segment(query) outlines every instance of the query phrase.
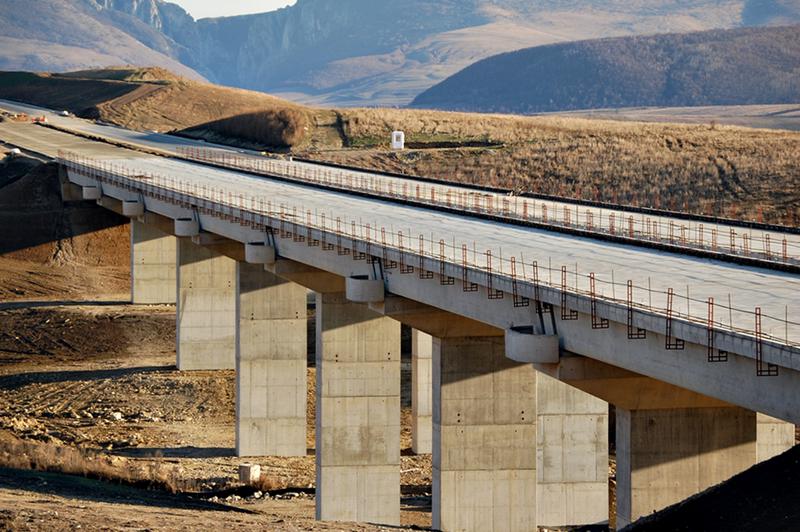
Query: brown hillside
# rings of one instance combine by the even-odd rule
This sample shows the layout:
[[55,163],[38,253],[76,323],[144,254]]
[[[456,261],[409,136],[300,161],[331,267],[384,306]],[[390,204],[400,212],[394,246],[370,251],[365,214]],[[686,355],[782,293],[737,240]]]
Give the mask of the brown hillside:
[[[660,124],[559,117],[526,117],[409,110],[364,109],[342,111],[343,131],[353,149],[322,151],[305,155],[332,162],[532,192],[708,214],[721,215],[796,225],[800,222],[800,164],[795,154],[800,153],[800,132],[762,130],[728,126]],[[388,141],[392,128],[404,129],[408,144],[417,148],[400,152],[388,150]],[[436,148],[460,143],[472,147]]]
[[129,238],[127,220],[90,202],[62,202],[59,178],[56,165],[42,163],[34,158],[18,157],[13,159],[0,161],[0,260],[0,302],[58,297],[71,297],[95,299],[124,297],[129,289]]
[[[559,116],[530,117],[385,109],[320,109],[300,106],[268,95],[184,80],[158,71],[131,69],[76,73],[64,76],[0,73],[0,96],[74,110],[91,102],[96,118],[139,130],[175,130],[185,135],[244,146],[273,149],[290,147],[295,154],[323,161],[541,193],[797,225],[800,221],[800,132],[774,131],[708,124],[688,125],[623,122]],[[387,149],[391,130],[404,129],[410,149],[397,153]]]
[[[231,140],[226,137],[233,134],[240,140],[248,140],[263,147],[286,148],[303,141],[306,123],[305,108],[266,94],[218,86],[184,79],[163,69],[116,68],[60,74],[43,74],[0,72],[0,97],[73,112],[79,116],[103,120],[132,129],[166,131],[176,130],[193,137],[211,137],[218,141]],[[254,114],[257,119],[265,120],[266,125],[257,124],[263,135],[252,137]],[[276,126],[286,130],[276,131]]]

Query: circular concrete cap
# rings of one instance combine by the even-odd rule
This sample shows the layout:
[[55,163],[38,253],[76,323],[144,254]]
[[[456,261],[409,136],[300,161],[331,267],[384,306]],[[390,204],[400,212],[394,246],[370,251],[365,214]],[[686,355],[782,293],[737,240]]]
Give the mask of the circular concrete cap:
[[175,235],[179,237],[191,237],[199,235],[200,229],[198,220],[191,218],[179,218],[175,220]]
[[122,202],[122,207],[123,215],[127,217],[138,217],[144,215],[144,205],[141,201],[137,200],[126,200]]
[[376,303],[384,301],[385,293],[384,283],[382,279],[370,279],[366,276],[354,276],[346,278],[346,298],[350,301],[360,303]]
[[82,186],[82,198],[85,200],[100,200],[102,196],[102,192],[99,186]]
[[519,327],[506,330],[505,335],[506,357],[519,363],[551,364],[559,362],[559,337],[556,335],[534,334],[533,327]]
[[274,264],[276,260],[275,248],[268,245],[262,242],[246,243],[245,246],[245,262],[252,264]]

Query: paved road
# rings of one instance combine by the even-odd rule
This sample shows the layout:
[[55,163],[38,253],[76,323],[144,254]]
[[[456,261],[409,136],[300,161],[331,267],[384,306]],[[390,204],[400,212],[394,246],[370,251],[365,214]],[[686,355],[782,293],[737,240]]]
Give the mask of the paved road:
[[[700,222],[666,216],[646,215],[599,207],[590,207],[549,200],[527,200],[529,216],[535,220],[604,232],[626,235],[631,231],[639,238],[708,249],[744,256],[752,256],[796,264],[800,264],[800,234],[735,227],[720,223]],[[259,155],[254,151],[236,149],[168,135],[149,132],[138,132],[66,116],[38,107],[0,100],[0,108],[36,116],[44,115],[52,124],[78,132],[173,154],[184,154],[187,149],[209,149],[217,157],[245,156],[242,163],[246,165]],[[495,193],[477,192],[473,189],[452,185],[444,187],[408,178],[393,177],[375,173],[333,169],[308,162],[269,159],[269,170],[280,175],[317,175],[348,176],[356,183],[365,181],[383,190],[408,191],[412,195],[419,184],[422,199],[431,197],[430,188],[435,188],[435,196],[440,203],[445,196],[445,189],[452,191],[452,198],[463,197],[467,205],[473,205],[475,195],[479,196],[480,204],[486,206],[489,201],[496,211],[502,211],[505,200],[511,212],[523,216],[523,200]]]
[[[491,250],[494,257],[515,257],[529,266],[535,259],[542,268],[541,279],[560,286],[561,267],[566,266],[569,272],[568,285],[574,289],[577,276],[579,289],[589,291],[587,273],[596,272],[598,294],[611,295],[611,279],[617,283],[615,297],[624,298],[624,282],[632,279],[637,287],[653,287],[652,305],[663,308],[665,304],[664,291],[671,287],[676,291],[675,311],[680,314],[690,313],[700,319],[706,316],[706,298],[714,297],[719,305],[727,303],[729,295],[739,312],[718,309],[718,320],[726,325],[731,318],[734,326],[753,330],[753,308],[761,306],[764,312],[764,333],[800,343],[800,325],[781,323],[787,313],[790,321],[800,322],[800,276],[595,240],[455,215],[258,177],[239,172],[197,165],[189,162],[148,155],[72,138],[68,134],[31,126],[1,124],[0,137],[5,138],[14,131],[24,131],[31,148],[52,152],[67,144],[75,151],[89,153],[108,164],[124,166],[137,173],[150,173],[180,178],[202,190],[212,199],[211,188],[221,188],[235,196],[242,196],[259,204],[272,202],[273,210],[282,203],[290,213],[295,206],[300,213],[309,210],[317,216],[325,213],[329,221],[341,218],[344,227],[349,228],[351,221],[386,229],[389,241],[398,230],[413,237],[407,245],[414,248],[420,235],[433,242],[445,241],[456,249],[455,262],[459,262],[462,243],[470,250],[469,261],[483,266],[485,250]],[[636,292],[636,301],[646,305],[651,297],[642,289]],[[688,292],[693,301],[689,306],[683,297]],[[124,137],[139,135],[121,130]],[[107,134],[110,127],[96,130]],[[379,233],[372,238],[380,241]],[[92,130],[103,126],[91,125]],[[508,262],[503,269],[508,272]]]
[[[672,288],[676,291],[675,310],[681,314],[687,314],[686,293],[696,300],[690,307],[691,315],[704,318],[707,312],[706,299],[713,296],[718,303],[727,302],[730,293],[734,307],[745,309],[748,313],[733,313],[734,325],[749,329],[753,328],[753,316],[749,314],[756,306],[762,306],[765,314],[782,319],[787,309],[790,317],[800,316],[800,277],[793,275],[594,240],[455,215],[318,189],[311,187],[259,178],[233,171],[197,166],[187,162],[156,157],[108,159],[108,163],[127,167],[135,172],[171,176],[182,176],[186,183],[207,187],[205,195],[213,200],[212,188],[216,187],[249,200],[254,197],[257,206],[271,205],[273,213],[285,204],[286,213],[311,211],[317,221],[323,212],[332,229],[337,216],[348,231],[353,220],[360,226],[371,224],[373,241],[381,241],[380,228],[386,228],[388,243],[398,231],[413,237],[404,244],[415,249],[420,234],[429,242],[445,241],[448,245],[446,253],[450,258],[455,243],[455,262],[460,262],[462,245],[467,245],[469,262],[485,266],[485,250],[492,250],[495,268],[500,269],[499,257],[504,257],[504,272],[509,273],[508,259],[513,256],[529,265],[535,260],[542,267],[541,280],[560,285],[562,265],[568,267],[568,287],[575,288],[576,268],[579,289],[589,292],[588,273],[596,272],[597,294],[611,296],[611,278],[617,283],[615,297],[623,299],[626,280],[633,280],[636,286],[662,291]],[[777,323],[765,318],[764,332],[783,337],[785,330]],[[800,342],[800,327],[790,327],[789,338]],[[654,294],[652,303],[664,309],[664,294]],[[642,290],[637,293],[637,301],[646,305],[649,296]],[[723,324],[730,316],[718,315]]]

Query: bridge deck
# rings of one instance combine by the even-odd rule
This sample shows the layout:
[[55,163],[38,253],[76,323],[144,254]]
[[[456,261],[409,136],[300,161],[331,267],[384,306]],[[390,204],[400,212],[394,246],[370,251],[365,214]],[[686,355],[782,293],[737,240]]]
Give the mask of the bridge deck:
[[[355,220],[362,235],[367,223],[371,226],[373,242],[381,243],[381,229],[385,230],[387,243],[397,246],[402,231],[407,248],[417,249],[419,236],[423,234],[427,253],[438,251],[440,239],[445,242],[444,256],[450,262],[463,263],[462,246],[467,245],[467,264],[481,268],[487,267],[486,251],[491,251],[494,271],[510,273],[510,257],[517,260],[517,275],[524,278],[532,277],[532,262],[537,261],[541,282],[557,287],[562,285],[562,268],[567,267],[566,288],[591,293],[589,273],[595,273],[596,295],[624,300],[627,280],[634,282],[634,301],[640,305],[665,309],[668,289],[674,289],[673,313],[678,316],[691,316],[699,320],[707,316],[707,298],[714,297],[717,308],[715,314],[717,324],[747,330],[754,330],[754,308],[761,307],[764,313],[763,332],[775,339],[800,343],[800,278],[795,275],[597,240],[445,213],[258,177],[249,174],[147,155],[104,144],[91,142],[60,132],[41,128],[5,127],[3,135],[52,156],[61,148],[88,153],[107,164],[123,166],[137,173],[149,173],[178,178],[200,190],[205,186],[208,199],[216,199],[221,191],[279,209],[282,203],[287,214],[311,211],[317,226],[323,213],[332,228],[339,217],[343,230],[347,233]],[[196,142],[164,135],[142,133],[51,115],[52,121],[66,124],[85,133],[175,151],[183,147],[204,145]],[[800,236],[786,233],[774,233],[773,240],[788,239],[791,246],[800,245]],[[0,101],[4,107],[35,113],[41,109]],[[400,178],[379,176],[398,184],[404,181]],[[308,163],[293,163],[308,168]]]
[[[567,288],[587,293],[591,291],[589,273],[595,273],[597,295],[624,299],[627,280],[635,284],[634,301],[642,305],[666,309],[666,291],[674,289],[674,311],[676,315],[690,315],[701,319],[707,315],[707,297],[714,297],[717,305],[717,322],[727,326],[731,318],[735,327],[748,330],[754,329],[754,307],[761,307],[764,315],[763,330],[767,335],[800,343],[800,324],[782,323],[786,314],[791,319],[800,314],[800,279],[796,275],[550,232],[439,212],[417,207],[381,201],[290,183],[265,179],[239,172],[202,166],[167,158],[138,157],[103,159],[105,164],[126,168],[136,174],[150,174],[178,178],[188,187],[197,187],[195,194],[214,200],[225,194],[244,198],[244,205],[255,201],[256,208],[278,213],[283,205],[288,220],[297,208],[297,223],[303,224],[309,210],[317,227],[324,213],[328,228],[335,229],[339,217],[343,233],[349,234],[354,220],[362,236],[369,223],[372,241],[380,244],[383,240],[382,229],[387,244],[397,247],[400,231],[404,236],[404,246],[417,251],[420,234],[425,238],[425,251],[437,251],[441,241],[445,242],[445,258],[458,265],[463,259],[463,245],[467,246],[467,264],[484,269],[487,265],[486,251],[491,251],[493,270],[509,274],[511,256],[517,260],[517,275],[530,277],[533,260],[537,262],[541,282],[558,287],[562,281],[562,266],[567,268]],[[734,308],[731,313],[726,308],[729,295]]]

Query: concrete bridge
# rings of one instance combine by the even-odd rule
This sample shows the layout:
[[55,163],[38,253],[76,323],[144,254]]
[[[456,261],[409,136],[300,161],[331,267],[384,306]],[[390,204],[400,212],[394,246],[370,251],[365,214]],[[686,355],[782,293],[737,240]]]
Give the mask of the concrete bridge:
[[[794,423],[800,423],[800,335],[796,246],[799,235],[776,228],[742,228],[714,220],[717,235],[748,234],[751,241],[784,243],[774,252],[762,244],[760,252],[683,238],[656,245],[640,231],[610,239],[609,216],[601,234],[591,234],[585,217],[579,233],[564,230],[564,218],[549,231],[546,219],[520,220],[520,209],[472,209],[469,202],[426,205],[427,194],[386,197],[387,187],[348,193],[319,178],[323,168],[312,169],[309,185],[297,180],[309,164],[280,161],[286,175],[245,160],[231,169],[179,149],[156,137],[64,119],[65,126],[119,143],[159,145],[171,158],[76,140],[70,133],[34,127],[22,135],[0,127],[0,137],[57,158],[62,165],[64,200],[90,200],[131,218],[132,300],[137,303],[177,303],[177,366],[183,370],[236,368],[236,449],[239,456],[306,455],[306,297],[309,289],[316,294],[317,322],[316,506],[318,519],[400,524],[400,324],[413,327],[413,405],[414,452],[433,452],[433,527],[444,531],[531,530],[538,526],[578,525],[608,521],[608,403],[616,407],[617,527],[681,500],[794,445]],[[689,222],[662,212],[675,227]],[[400,184],[403,177],[374,176]],[[420,183],[408,179],[408,192]]]

